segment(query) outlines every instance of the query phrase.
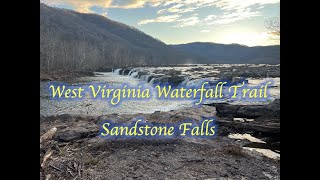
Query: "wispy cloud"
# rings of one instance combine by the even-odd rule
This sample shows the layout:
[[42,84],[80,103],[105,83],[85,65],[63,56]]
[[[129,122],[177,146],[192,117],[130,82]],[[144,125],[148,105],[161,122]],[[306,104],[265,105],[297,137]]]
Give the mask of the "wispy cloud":
[[280,0],[216,0],[215,5],[223,10],[232,11],[236,10],[240,11],[248,8],[255,5],[260,7],[261,6],[269,4],[275,4],[280,2]]
[[107,8],[111,6],[112,2],[112,0],[55,0],[51,1],[47,1],[51,4],[48,5],[60,6],[59,5],[67,6],[65,5],[72,7],[74,10],[85,13],[89,13],[93,12],[91,10],[92,7],[96,7]]
[[204,33],[208,33],[212,31],[208,30],[202,30],[199,32]]
[[[197,24],[206,25],[219,25],[232,23],[238,21],[252,18],[258,16],[262,16],[261,9],[266,5],[271,4],[275,4],[280,2],[280,0],[172,0],[166,1],[158,2],[157,6],[162,7],[161,9],[157,11],[157,14],[161,14],[160,18],[165,14],[181,14],[180,19],[176,19],[170,22],[178,22],[174,27],[178,27],[193,26]],[[182,14],[189,12],[193,12],[199,9],[205,7],[210,7],[218,9],[223,13],[219,14],[213,14],[209,15],[202,19],[194,16],[187,18]],[[157,20],[153,22],[158,22]]]
[[165,16],[161,16],[154,19],[146,19],[139,22],[138,25],[141,25],[151,23],[169,22],[174,22],[178,20],[181,15],[169,15]]
[[198,14],[195,14],[190,17],[177,20],[178,24],[173,27],[180,27],[193,26],[198,25],[196,24],[200,23],[200,21],[198,17],[197,18]]
[[[151,19],[144,19],[139,21],[138,24],[141,25],[152,23],[176,22],[175,27],[195,26],[196,24],[209,25],[226,24],[241,20],[248,19],[261,15],[261,9],[266,5],[279,3],[281,0],[54,0],[52,1],[48,0],[51,4],[58,5],[65,5],[73,7],[77,11],[88,13],[92,12],[92,7],[99,7],[107,9],[110,8],[121,8],[125,9],[149,7],[156,7],[161,9],[157,11],[158,17]],[[202,8],[209,8],[207,7],[219,9],[223,14],[213,14],[201,19],[198,16],[186,17],[185,13],[196,12]],[[106,16],[106,11],[100,13]]]
[[152,6],[154,7],[159,6],[164,3],[164,0],[51,0],[53,1],[47,0],[40,0],[45,3],[50,3],[50,5],[65,5],[73,7],[77,11],[86,13],[91,12],[90,8],[98,6],[104,8],[121,8],[126,9],[137,8],[141,8],[147,6]]
[[219,16],[215,15],[210,15],[205,18],[205,23],[208,25],[217,25],[228,24],[233,22],[242,20],[249,19],[253,17],[260,16],[261,14],[261,13],[257,11],[243,10],[245,11],[237,12],[227,12],[222,15]]
[[166,9],[162,9],[157,12],[159,14],[170,12],[171,13],[181,13],[192,12],[196,9],[198,8],[194,7],[185,7],[181,4],[176,4],[178,5],[175,5],[171,7]]
[[185,18],[181,18],[181,15],[179,14],[173,14],[175,15],[160,16],[156,18],[152,19],[145,19],[138,22],[138,25],[142,25],[152,23],[161,23],[176,22],[177,24],[172,27],[179,27],[194,26],[199,23],[200,23],[200,21],[198,17],[198,14],[193,14],[192,16]]

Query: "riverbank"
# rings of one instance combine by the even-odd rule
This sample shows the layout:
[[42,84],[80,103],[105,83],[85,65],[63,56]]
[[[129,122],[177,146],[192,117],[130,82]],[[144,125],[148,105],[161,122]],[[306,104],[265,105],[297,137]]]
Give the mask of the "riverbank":
[[[252,143],[249,138],[243,138],[250,135],[234,139],[229,134],[242,133],[250,134],[259,139],[267,145],[278,142],[273,139],[280,136],[280,120],[278,116],[280,101],[277,101],[266,106],[224,107],[227,105],[205,105],[199,108],[188,108],[166,112],[155,112],[151,114],[112,114],[96,117],[89,117],[65,115],[40,117],[40,135],[41,139],[40,150],[40,162],[42,166],[40,173],[41,180],[49,176],[53,179],[147,179],[208,179],[212,178],[233,179],[280,179],[280,157],[273,159],[256,150],[252,150]],[[199,121],[204,117],[213,117],[217,115],[218,133],[216,138],[199,140],[193,139],[149,140],[105,140],[98,137],[99,125],[104,119],[113,120],[119,123],[129,122],[137,116],[145,118],[147,122],[170,123],[177,123],[187,119]],[[245,112],[250,108],[256,111]],[[243,117],[243,121],[238,120]]]
[[83,71],[69,72],[55,71],[53,72],[48,73],[42,72],[40,72],[40,81],[62,81],[67,82],[76,79],[76,78],[90,76],[94,76],[94,72],[88,71]]

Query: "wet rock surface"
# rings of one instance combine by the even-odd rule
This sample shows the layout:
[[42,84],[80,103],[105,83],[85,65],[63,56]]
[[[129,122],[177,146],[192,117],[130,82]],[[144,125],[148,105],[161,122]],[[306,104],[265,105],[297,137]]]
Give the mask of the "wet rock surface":
[[278,119],[280,122],[280,99],[275,100],[269,104],[265,105],[245,105],[247,106],[239,105],[233,105],[225,103],[216,104],[212,104],[209,106],[215,106],[217,111],[217,115],[221,117],[245,118],[249,118],[268,119],[266,118]]

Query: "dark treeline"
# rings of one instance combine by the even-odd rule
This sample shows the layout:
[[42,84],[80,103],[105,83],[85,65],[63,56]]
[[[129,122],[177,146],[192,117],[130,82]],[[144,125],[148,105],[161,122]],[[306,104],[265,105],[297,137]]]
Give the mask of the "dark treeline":
[[55,8],[40,4],[40,66],[41,72],[63,71],[66,72],[78,71],[97,70],[103,68],[126,66],[157,65],[178,63],[191,62],[195,62],[195,60],[171,47],[156,39],[151,37],[136,29],[128,26],[108,19],[102,16],[93,14],[83,14],[70,10]]
[[257,46],[249,47],[244,45],[234,44],[224,44],[210,43],[196,42],[194,43],[183,44],[175,45],[170,45],[173,47],[181,51],[189,53],[202,58],[200,63],[213,63],[214,59],[214,63],[237,64],[241,64],[245,63],[250,64],[280,64],[280,45],[262,46]]

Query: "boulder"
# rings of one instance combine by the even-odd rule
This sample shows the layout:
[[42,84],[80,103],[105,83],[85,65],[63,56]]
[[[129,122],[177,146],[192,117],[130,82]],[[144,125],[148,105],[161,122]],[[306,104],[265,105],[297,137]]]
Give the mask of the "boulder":
[[68,142],[77,140],[85,138],[97,136],[99,131],[99,127],[96,125],[92,125],[86,124],[88,125],[82,125],[73,127],[69,127],[57,132],[54,138],[56,140],[63,142]]
[[260,118],[261,120],[261,117],[265,118],[280,119],[280,99],[276,99],[276,100],[267,105],[232,105],[225,103],[214,104],[212,105],[216,107],[217,115],[221,117],[245,118]]

